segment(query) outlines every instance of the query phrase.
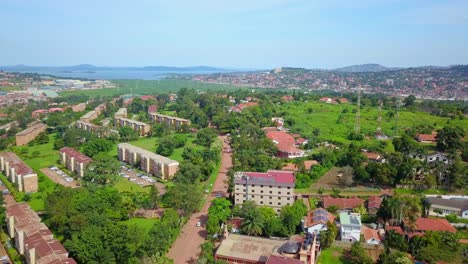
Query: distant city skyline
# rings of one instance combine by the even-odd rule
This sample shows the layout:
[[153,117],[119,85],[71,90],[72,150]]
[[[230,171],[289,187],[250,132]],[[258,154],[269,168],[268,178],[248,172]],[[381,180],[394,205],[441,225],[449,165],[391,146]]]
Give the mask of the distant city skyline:
[[137,67],[158,65],[182,67],[199,65],[226,68],[268,69],[282,66],[329,69],[359,64],[375,63],[390,67],[409,67],[429,65],[444,66],[458,64],[468,64],[468,1],[456,0],[441,1],[431,0],[363,0],[359,1],[343,0],[256,0],[219,1],[205,0],[193,1],[179,0],[93,1],[89,0],[75,1],[45,0],[41,1],[3,0],[0,4],[0,16],[5,23],[0,32],[0,65],[61,66],[88,64],[99,66],[133,66]]

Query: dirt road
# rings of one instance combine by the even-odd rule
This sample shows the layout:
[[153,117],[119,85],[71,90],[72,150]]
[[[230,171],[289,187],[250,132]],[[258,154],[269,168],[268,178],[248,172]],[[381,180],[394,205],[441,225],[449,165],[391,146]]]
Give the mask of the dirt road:
[[[169,258],[173,259],[175,264],[192,263],[196,263],[197,257],[200,252],[200,246],[205,240],[207,233],[205,228],[205,224],[207,220],[207,213],[211,202],[215,197],[214,193],[222,192],[227,194],[228,182],[227,172],[232,166],[232,153],[222,152],[221,167],[217,178],[214,184],[212,192],[206,197],[207,201],[200,212],[193,214],[183,228],[181,233],[177,239],[173,244],[167,255]],[[223,149],[229,149],[230,147],[225,136],[218,136],[223,142]],[[199,220],[202,224],[201,228],[196,226],[196,225]]]

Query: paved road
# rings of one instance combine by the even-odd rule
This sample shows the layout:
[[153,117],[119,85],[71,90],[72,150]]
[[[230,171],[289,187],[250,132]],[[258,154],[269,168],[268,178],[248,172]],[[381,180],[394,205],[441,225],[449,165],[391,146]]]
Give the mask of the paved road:
[[[200,252],[200,246],[205,240],[207,233],[205,228],[205,224],[207,220],[207,213],[211,202],[215,197],[213,193],[220,192],[227,194],[228,182],[227,172],[232,166],[232,160],[231,153],[227,153],[223,151],[222,155],[221,166],[218,176],[214,184],[212,193],[208,195],[206,199],[207,201],[200,212],[193,214],[183,228],[181,233],[168,252],[168,257],[174,260],[174,264],[195,263]],[[223,136],[218,136],[223,142],[223,149],[230,149],[229,143],[226,140],[227,138]],[[202,227],[196,227],[198,220],[202,223]]]

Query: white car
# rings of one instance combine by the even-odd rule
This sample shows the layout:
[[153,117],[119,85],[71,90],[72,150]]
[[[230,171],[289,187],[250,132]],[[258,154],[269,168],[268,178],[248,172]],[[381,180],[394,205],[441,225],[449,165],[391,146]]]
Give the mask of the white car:
[[134,182],[137,180],[133,178],[130,178],[129,181]]
[[199,220],[196,225],[198,227],[202,226],[201,225],[201,222]]

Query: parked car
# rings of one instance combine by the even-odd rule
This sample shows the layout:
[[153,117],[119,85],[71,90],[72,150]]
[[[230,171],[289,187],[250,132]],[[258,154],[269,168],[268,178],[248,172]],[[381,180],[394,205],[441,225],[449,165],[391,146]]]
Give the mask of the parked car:
[[196,225],[198,227],[202,226],[201,225],[201,222],[199,220]]

